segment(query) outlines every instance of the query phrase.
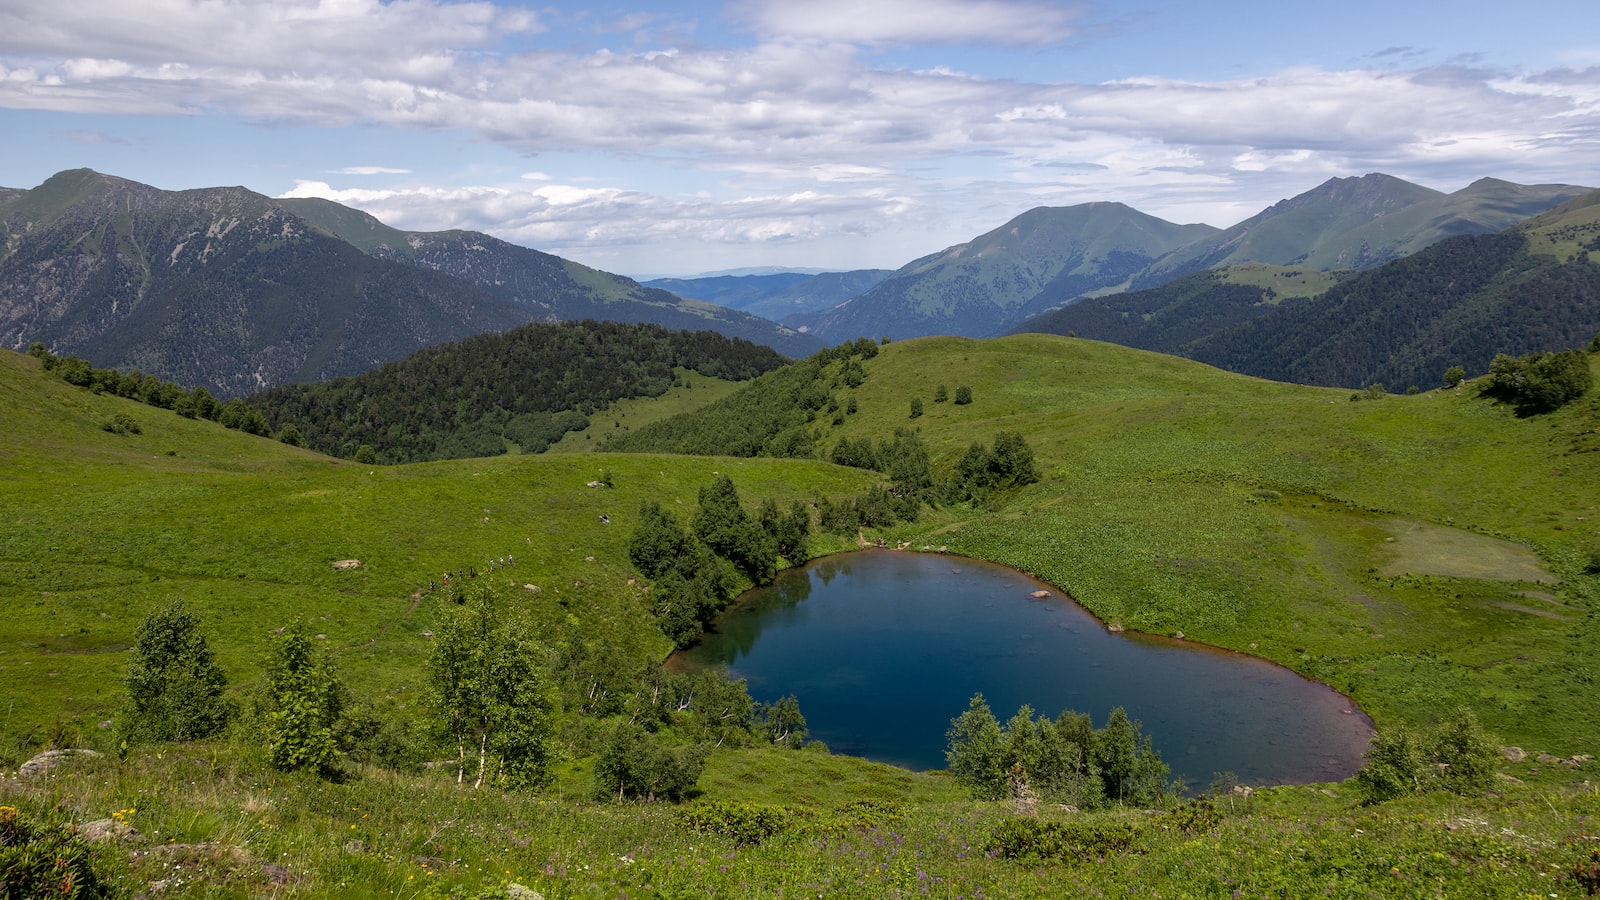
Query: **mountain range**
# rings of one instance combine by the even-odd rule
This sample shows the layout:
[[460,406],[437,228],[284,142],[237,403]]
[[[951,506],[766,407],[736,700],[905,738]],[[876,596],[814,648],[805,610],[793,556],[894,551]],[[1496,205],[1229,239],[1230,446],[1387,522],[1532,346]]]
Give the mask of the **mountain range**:
[[1234,371],[1275,380],[1354,388],[1379,383],[1395,388],[1434,386],[1446,368],[1460,364],[1468,374],[1482,374],[1497,353],[1521,354],[1585,346],[1600,328],[1600,191],[1592,191],[1501,232],[1453,236],[1388,264],[1344,276],[1320,289],[1303,290],[1308,270],[1265,266],[1230,266],[1198,272],[1147,290],[1087,299],[1016,326],[1016,331],[1072,334],[1187,357]]
[[366,214],[321,200],[276,200],[235,186],[172,192],[82,169],[61,172],[34,189],[0,191],[0,343],[19,349],[34,341],[105,367],[136,369],[184,384],[204,386],[222,396],[237,396],[281,383],[311,381],[362,372],[432,344],[537,321],[595,318],[718,331],[801,356],[820,346],[816,340],[757,317],[644,287],[633,281],[471,231],[410,232],[389,228]]
[[1006,333],[1027,319],[1087,297],[1157,286],[1196,272],[1243,263],[1265,263],[1323,271],[1369,269],[1403,257],[1452,235],[1495,233],[1592,189],[1563,184],[1525,186],[1487,178],[1448,194],[1380,173],[1358,177],[1336,178],[1298,196],[1286,199],[1227,229],[1169,223],[1114,202],[1035,208],[981,237],[909,263],[865,293],[829,311],[786,320],[831,343],[860,335],[885,335],[896,338],[941,334],[981,337]]

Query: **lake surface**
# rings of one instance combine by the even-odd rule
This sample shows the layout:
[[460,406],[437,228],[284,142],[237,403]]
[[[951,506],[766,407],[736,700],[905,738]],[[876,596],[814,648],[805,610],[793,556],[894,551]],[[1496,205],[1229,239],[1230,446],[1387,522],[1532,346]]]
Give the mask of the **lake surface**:
[[[943,768],[947,728],[981,691],[1002,725],[1025,703],[1053,719],[1064,708],[1090,713],[1097,728],[1118,705],[1139,721],[1177,777],[1202,790],[1218,772],[1232,772],[1251,785],[1339,780],[1354,774],[1373,731],[1369,719],[1338,692],[1261,659],[1160,637],[1111,632],[1054,587],[1010,568],[959,557],[888,550],[871,550],[828,557],[781,574],[773,585],[746,593],[720,617],[701,643],[672,657],[674,668],[724,667],[747,681],[758,703],[795,693],[813,737],[833,750],[920,770]],[[1045,601],[1029,597],[1037,589],[1051,592]]]

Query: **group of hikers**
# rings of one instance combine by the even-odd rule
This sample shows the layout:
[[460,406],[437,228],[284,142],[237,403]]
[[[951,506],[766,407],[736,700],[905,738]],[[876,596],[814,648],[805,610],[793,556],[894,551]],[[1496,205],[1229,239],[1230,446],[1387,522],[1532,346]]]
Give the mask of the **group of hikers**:
[[[452,577],[458,580],[469,577],[475,578],[478,574],[475,566],[470,566],[465,570],[458,570],[454,572],[446,571],[442,576],[442,587],[449,587]],[[488,564],[489,571],[508,568],[514,565],[514,556],[508,553],[506,556],[497,558],[491,557]],[[441,585],[438,581],[431,578],[427,586],[430,592],[438,589]]]

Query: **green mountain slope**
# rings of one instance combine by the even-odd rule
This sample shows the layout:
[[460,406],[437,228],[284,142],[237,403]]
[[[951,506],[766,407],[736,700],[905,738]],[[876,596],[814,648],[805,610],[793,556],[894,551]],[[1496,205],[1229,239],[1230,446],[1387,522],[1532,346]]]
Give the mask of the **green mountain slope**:
[[539,322],[588,319],[657,324],[673,330],[708,330],[770,346],[787,355],[803,356],[821,347],[819,341],[760,317],[640,285],[632,279],[586,267],[568,260],[471,231],[407,232],[387,227],[369,215],[320,199],[275,200],[284,208],[375,257],[453,276],[529,311]]
[[1089,291],[1118,284],[1160,256],[1214,230],[1204,225],[1178,225],[1147,215],[1119,203],[1090,203],[1067,208],[1036,208],[978,238],[909,263],[865,293],[828,312],[791,319],[829,343],[865,336],[898,338],[941,333],[979,336],[995,334],[1039,311]]
[[1246,262],[1292,265],[1306,260],[1314,254],[1339,260],[1338,268],[1360,268],[1361,259],[1342,244],[1336,250],[1329,247],[1352,229],[1362,227],[1426,200],[1442,197],[1440,192],[1385,175],[1375,174],[1351,178],[1333,178],[1313,190],[1279,202],[1246,220],[1167,255],[1130,281],[1133,289],[1156,286],[1177,277],[1205,269]]

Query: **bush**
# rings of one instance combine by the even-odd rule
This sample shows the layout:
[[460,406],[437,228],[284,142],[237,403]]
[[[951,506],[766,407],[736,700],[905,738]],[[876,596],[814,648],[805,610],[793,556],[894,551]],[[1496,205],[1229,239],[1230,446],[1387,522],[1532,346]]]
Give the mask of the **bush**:
[[68,825],[46,826],[11,806],[0,806],[0,896],[8,898],[90,898],[111,896],[110,890],[91,867],[89,848]]
[[679,802],[694,789],[703,770],[708,751],[706,745],[667,746],[661,738],[651,735],[640,726],[631,722],[623,721],[618,723],[604,741],[596,757],[594,772],[594,794],[599,799]]
[[1480,726],[1472,712],[1464,707],[1420,737],[1403,728],[1397,727],[1376,735],[1368,752],[1367,762],[1355,777],[1356,786],[1366,804],[1373,804],[1432,789],[1441,789],[1464,795],[1480,793],[1493,783],[1498,742]]
[[1446,370],[1443,376],[1443,385],[1448,388],[1453,388],[1459,385],[1465,379],[1465,371],[1461,365],[1453,365]]
[[1122,821],[1082,821],[1056,822],[1027,818],[1008,818],[1000,823],[992,833],[986,849],[1006,859],[1080,861],[1103,860],[1122,853],[1132,848],[1141,836],[1141,830],[1133,823]]
[[719,834],[731,838],[740,846],[752,846],[757,845],[788,827],[795,816],[793,811],[783,806],[729,801],[712,801],[687,807],[680,812],[678,818],[680,823],[694,830]]
[[267,747],[272,765],[283,771],[306,769],[322,772],[330,769],[340,753],[334,733],[344,707],[344,690],[329,661],[317,652],[302,625],[287,629],[272,649],[263,678],[257,707],[261,720],[261,737]]
[[957,388],[955,393],[954,402],[957,405],[966,405],[972,403],[972,391],[970,386],[962,385]]
[[148,613],[137,629],[132,659],[123,680],[127,693],[119,717],[119,728],[125,741],[190,741],[215,735],[227,725],[234,708],[225,696],[226,680],[199,626],[199,620],[179,601]]

